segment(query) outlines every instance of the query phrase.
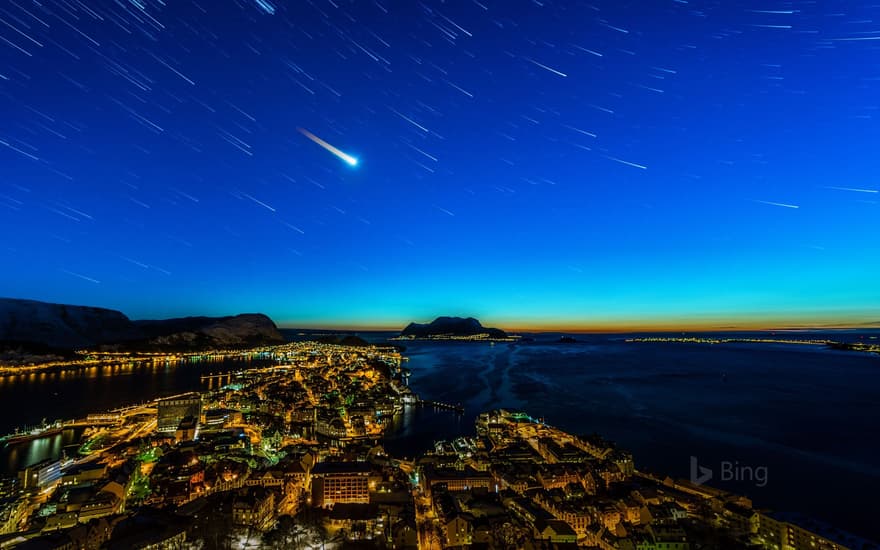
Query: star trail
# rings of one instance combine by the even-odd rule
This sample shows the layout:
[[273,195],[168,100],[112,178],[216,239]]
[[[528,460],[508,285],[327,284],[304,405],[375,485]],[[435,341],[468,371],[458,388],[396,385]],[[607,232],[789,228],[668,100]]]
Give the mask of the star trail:
[[877,147],[880,86],[880,5],[862,2],[574,1],[310,1],[7,0],[0,13],[0,295],[112,307],[138,317],[261,311],[288,325],[390,326],[443,313],[475,315],[490,323],[540,327],[706,324],[860,324],[876,322],[880,296]]

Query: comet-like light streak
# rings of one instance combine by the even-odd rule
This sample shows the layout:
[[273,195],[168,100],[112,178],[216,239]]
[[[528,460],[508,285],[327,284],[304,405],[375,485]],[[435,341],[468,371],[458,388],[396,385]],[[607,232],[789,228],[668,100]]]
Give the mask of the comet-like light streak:
[[834,190],[855,192],[868,193],[878,193],[878,190],[874,189],[856,188],[845,187],[829,186],[823,186],[824,188]]
[[357,166],[359,162],[356,157],[349,155],[318,137],[302,127],[296,129],[303,135],[326,150],[353,167]]
[[788,208],[791,209],[798,209],[801,208],[797,205],[768,201],[754,199],[753,202],[768,205]]

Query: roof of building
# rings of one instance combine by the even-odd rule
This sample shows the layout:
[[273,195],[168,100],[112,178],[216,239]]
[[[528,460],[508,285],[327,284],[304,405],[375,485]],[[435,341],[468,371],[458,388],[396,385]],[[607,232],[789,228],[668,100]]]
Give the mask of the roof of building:
[[558,536],[577,536],[576,532],[572,529],[570,525],[564,521],[555,519],[547,520],[537,519],[534,526],[541,532],[543,532],[549,528]]
[[121,522],[115,527],[107,544],[108,550],[125,550],[139,548],[159,543],[177,536],[186,530],[186,523],[177,517],[159,512],[151,511],[135,515]]
[[106,470],[106,465],[95,461],[90,461],[83,463],[74,465],[64,470],[62,475],[71,475],[100,470]]
[[270,497],[272,494],[268,489],[257,486],[245,488],[236,493],[233,507],[246,507],[251,508]]
[[341,520],[364,521],[371,519],[375,519],[379,514],[379,506],[375,504],[343,503],[336,503],[333,507],[329,514],[330,520]]
[[197,425],[197,420],[193,416],[189,415],[181,419],[180,424],[179,422],[178,429],[181,430],[194,429]]
[[459,479],[489,479],[493,476],[488,472],[475,470],[474,468],[468,467],[462,470],[447,468],[441,468],[427,467],[425,470],[426,476],[433,481],[437,481]]
[[361,462],[337,462],[329,461],[316,464],[312,470],[313,475],[355,474],[368,474],[372,469],[369,463]]

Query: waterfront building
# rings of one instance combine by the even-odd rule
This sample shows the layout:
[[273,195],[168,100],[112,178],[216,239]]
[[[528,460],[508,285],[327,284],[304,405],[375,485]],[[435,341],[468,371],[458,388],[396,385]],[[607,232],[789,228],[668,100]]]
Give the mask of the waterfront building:
[[188,416],[193,417],[197,423],[201,415],[202,402],[200,394],[196,393],[191,393],[158,400],[157,428],[157,432],[174,433],[183,419]]
[[47,459],[27,467],[19,472],[19,478],[22,490],[33,489],[42,489],[53,483],[61,478],[61,462],[58,460]]
[[832,527],[819,521],[794,514],[771,512],[767,513],[758,512],[758,542],[765,548],[776,550],[845,550],[867,548],[877,548],[872,543],[861,538]]

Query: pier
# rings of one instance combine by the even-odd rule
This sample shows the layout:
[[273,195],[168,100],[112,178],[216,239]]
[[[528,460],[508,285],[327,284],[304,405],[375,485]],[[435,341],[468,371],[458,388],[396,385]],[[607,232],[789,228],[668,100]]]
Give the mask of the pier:
[[231,378],[237,373],[228,372],[230,373],[212,373],[200,375],[200,380],[204,381],[214,379],[218,379]]
[[437,408],[438,409],[450,410],[455,412],[458,414],[463,414],[465,411],[464,406],[459,403],[457,404],[453,404],[429,400],[420,400],[416,402],[420,406]]
[[227,384],[231,384],[237,374],[232,372],[228,372],[226,373],[209,373],[200,375],[200,382],[207,385],[208,389],[212,389],[219,388]]

